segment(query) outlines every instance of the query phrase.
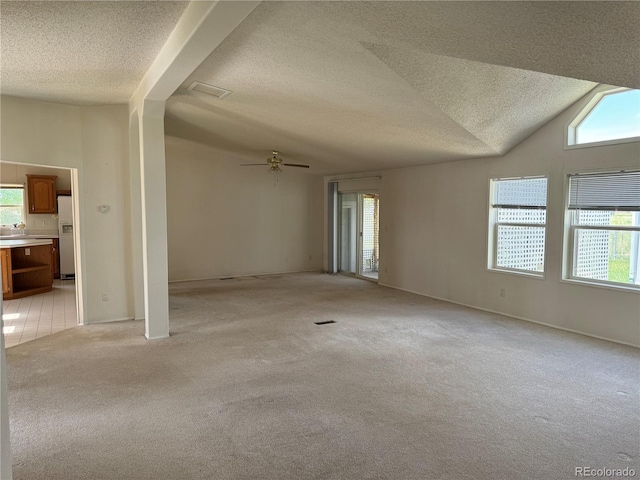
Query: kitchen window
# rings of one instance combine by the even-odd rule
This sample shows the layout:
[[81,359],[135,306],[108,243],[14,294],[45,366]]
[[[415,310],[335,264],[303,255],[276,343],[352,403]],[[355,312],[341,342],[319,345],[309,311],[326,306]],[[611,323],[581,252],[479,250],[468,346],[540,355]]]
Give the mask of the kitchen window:
[[24,198],[24,185],[18,185],[0,184],[0,225],[6,226],[10,226],[22,223],[25,221]]
[[525,177],[523,178],[500,178],[491,180],[489,227],[489,268],[502,271],[540,276],[544,275],[546,228],[547,185],[547,177]]
[[569,196],[567,213],[570,225],[568,235],[568,279],[614,287],[640,289],[640,171],[621,171],[606,173],[588,173],[569,175]]

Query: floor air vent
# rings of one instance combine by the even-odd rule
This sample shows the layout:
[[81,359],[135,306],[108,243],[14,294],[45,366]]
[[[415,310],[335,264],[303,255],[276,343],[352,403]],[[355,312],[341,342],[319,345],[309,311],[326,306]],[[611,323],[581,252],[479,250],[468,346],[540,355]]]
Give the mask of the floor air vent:
[[332,324],[337,323],[333,320],[327,320],[329,321],[313,322],[317,325],[321,325]]

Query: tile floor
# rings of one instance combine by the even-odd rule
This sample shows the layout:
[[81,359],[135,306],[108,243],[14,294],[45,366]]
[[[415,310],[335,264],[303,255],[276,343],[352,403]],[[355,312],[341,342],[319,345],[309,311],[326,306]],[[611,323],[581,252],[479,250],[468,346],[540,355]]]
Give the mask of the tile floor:
[[54,287],[53,291],[42,294],[11,300],[3,301],[3,333],[5,337],[5,344],[7,348],[39,338],[77,325],[77,320],[75,294],[75,280],[54,280]]

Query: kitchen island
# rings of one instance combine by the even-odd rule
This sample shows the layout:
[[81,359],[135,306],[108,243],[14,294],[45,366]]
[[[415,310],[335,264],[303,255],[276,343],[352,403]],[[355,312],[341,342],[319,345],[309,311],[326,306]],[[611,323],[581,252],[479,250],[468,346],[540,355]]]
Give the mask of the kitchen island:
[[2,273],[3,301],[51,291],[53,287],[53,273],[52,269],[53,251],[53,239],[30,239],[20,239],[0,240],[0,258],[2,266]]
[[0,234],[0,241],[5,240],[37,239],[51,239],[53,243],[53,253],[51,266],[54,278],[55,279],[60,278],[60,273],[59,269],[60,265],[59,250],[59,235],[57,229],[41,230],[31,230],[30,228],[29,233],[24,233],[26,230],[19,233],[8,233]]

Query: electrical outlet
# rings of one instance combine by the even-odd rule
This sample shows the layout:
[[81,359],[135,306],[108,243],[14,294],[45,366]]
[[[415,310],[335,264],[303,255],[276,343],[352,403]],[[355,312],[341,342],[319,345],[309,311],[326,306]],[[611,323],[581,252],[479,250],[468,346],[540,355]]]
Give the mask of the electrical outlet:
[[501,288],[500,291],[500,297],[506,297],[506,292],[505,288]]
[[312,261],[313,256],[310,254],[309,253],[308,260],[311,261]]
[[25,256],[29,256],[30,254],[30,248],[25,248],[24,252]]
[[108,295],[108,293],[103,292],[102,295],[102,301],[105,302],[109,300]]

